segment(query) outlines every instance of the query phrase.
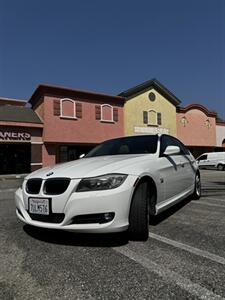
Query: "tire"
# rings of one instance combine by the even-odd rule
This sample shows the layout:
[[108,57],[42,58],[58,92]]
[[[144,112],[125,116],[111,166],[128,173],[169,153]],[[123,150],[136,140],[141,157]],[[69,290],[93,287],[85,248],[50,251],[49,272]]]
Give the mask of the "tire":
[[146,181],[142,181],[137,187],[134,193],[131,203],[129,218],[129,226],[128,230],[129,238],[132,240],[142,241],[146,241],[148,239],[149,233],[149,222],[150,208],[149,204],[150,194],[150,189],[148,184]]
[[217,166],[217,170],[222,171],[225,169],[225,166],[221,165],[223,164],[220,164]]
[[195,186],[194,193],[192,195],[192,199],[197,200],[201,197],[201,180],[200,175],[198,172],[195,177]]

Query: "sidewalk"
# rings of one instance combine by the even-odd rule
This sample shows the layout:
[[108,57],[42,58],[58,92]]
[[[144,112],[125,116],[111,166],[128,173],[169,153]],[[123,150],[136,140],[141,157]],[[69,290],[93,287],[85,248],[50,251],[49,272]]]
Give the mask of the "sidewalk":
[[0,175],[0,200],[4,200],[9,199],[14,197],[14,194],[17,188],[22,185],[22,183],[27,174],[11,174],[9,175]]
[[0,175],[0,181],[3,180],[3,181],[9,179],[15,179],[24,178],[29,174],[7,174],[5,175]]

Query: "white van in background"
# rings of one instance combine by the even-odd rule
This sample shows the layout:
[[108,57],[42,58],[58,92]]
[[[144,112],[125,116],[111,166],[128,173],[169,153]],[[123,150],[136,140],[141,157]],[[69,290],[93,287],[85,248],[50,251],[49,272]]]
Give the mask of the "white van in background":
[[213,152],[209,153],[205,153],[201,155],[196,159],[198,164],[200,168],[211,169],[211,168],[221,170],[219,171],[225,170],[225,152]]

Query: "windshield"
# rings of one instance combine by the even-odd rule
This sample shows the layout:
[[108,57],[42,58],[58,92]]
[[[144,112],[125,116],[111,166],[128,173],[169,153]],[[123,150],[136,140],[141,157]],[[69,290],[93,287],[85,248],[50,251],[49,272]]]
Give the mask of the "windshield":
[[92,149],[85,157],[93,157],[98,156],[113,155],[134,154],[142,154],[155,153],[157,149],[157,146],[158,136],[156,135],[149,136],[151,135],[147,136],[136,136],[119,138],[111,140],[106,141]]

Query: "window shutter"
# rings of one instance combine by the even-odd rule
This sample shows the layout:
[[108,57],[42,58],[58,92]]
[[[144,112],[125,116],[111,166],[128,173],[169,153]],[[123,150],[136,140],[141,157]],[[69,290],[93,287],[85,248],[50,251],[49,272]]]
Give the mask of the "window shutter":
[[118,108],[113,108],[113,120],[114,122],[118,122]]
[[143,122],[144,124],[148,124],[148,112],[147,111],[143,111]]
[[157,125],[161,125],[162,123],[161,117],[161,113],[157,113]]
[[82,104],[80,103],[76,103],[76,117],[78,118],[82,118]]
[[60,100],[53,100],[53,114],[56,116],[60,116]]
[[95,108],[95,114],[96,120],[101,120],[101,106],[100,105],[96,105]]

